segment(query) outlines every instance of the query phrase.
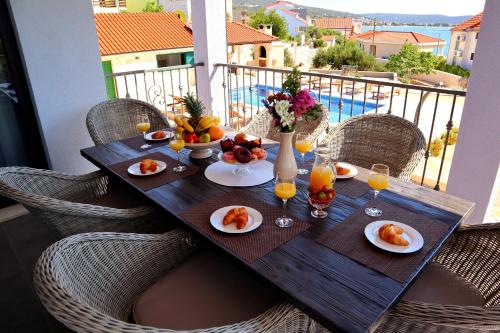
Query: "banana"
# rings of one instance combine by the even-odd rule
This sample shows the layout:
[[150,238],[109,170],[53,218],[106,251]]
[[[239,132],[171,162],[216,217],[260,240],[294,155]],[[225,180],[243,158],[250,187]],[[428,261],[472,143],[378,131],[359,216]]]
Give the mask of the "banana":
[[200,119],[200,120],[197,127],[197,131],[203,131],[211,127],[214,127],[219,125],[220,123],[220,117],[216,116],[205,116]]
[[176,132],[180,133],[184,132],[185,128],[184,130],[184,127],[180,126],[177,126],[175,130],[176,130]]
[[175,116],[174,119],[174,123],[175,121],[176,125],[181,126],[183,126],[183,120],[181,116]]
[[190,133],[193,133],[194,131],[193,127],[190,125],[186,119],[184,119],[183,122],[182,126],[183,126],[186,131]]

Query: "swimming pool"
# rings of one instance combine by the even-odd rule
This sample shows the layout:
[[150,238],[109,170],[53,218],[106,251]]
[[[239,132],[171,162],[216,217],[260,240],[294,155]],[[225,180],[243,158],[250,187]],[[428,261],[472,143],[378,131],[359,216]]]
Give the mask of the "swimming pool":
[[[269,93],[276,93],[281,91],[280,87],[267,86],[263,85],[255,85],[251,94],[247,86],[244,92],[242,87],[231,90],[231,99],[234,105],[238,100],[241,106],[243,100],[246,105],[252,105],[259,108],[264,107],[262,101]],[[374,103],[369,102],[363,103],[363,101],[357,100],[352,101],[350,96],[346,98],[342,98],[343,105],[342,109],[341,120],[345,120],[351,117],[351,105],[352,107],[352,116],[360,115],[363,114],[363,104],[365,104],[365,113],[376,109],[377,105]],[[330,113],[330,122],[339,122],[339,105],[340,97],[334,96],[329,97],[328,94],[321,94],[320,103],[327,108],[329,107]],[[310,93],[317,99],[317,95],[314,91]],[[378,107],[380,108],[385,105],[379,103]]]

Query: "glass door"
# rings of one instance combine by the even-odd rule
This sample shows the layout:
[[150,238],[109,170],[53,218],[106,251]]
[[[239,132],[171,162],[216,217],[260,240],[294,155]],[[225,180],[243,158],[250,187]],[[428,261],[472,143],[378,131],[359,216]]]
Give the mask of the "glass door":
[[[26,166],[38,168],[47,168],[47,162],[29,90],[21,58],[8,8],[5,0],[0,0],[0,167],[11,166]],[[13,203],[0,195],[0,209]]]

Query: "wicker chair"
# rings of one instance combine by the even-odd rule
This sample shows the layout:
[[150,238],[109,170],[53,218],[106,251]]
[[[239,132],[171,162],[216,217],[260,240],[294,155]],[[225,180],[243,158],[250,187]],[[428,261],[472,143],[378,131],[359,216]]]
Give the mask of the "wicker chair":
[[[34,277],[35,290],[43,304],[50,313],[69,328],[77,332],[92,332],[96,333],[113,332],[177,332],[172,330],[134,324],[129,322],[134,302],[145,290],[163,275],[194,252],[197,247],[189,235],[178,229],[161,235],[147,235],[104,233],[95,233],[81,234],[66,238],[54,244],[45,251],[39,259],[35,268]],[[311,322],[305,314],[289,305],[283,304],[275,306],[258,316],[250,320],[224,326],[181,332],[228,333],[241,333],[306,332],[310,327]]]
[[10,198],[22,204],[31,212],[39,216],[45,222],[52,225],[64,236],[82,232],[97,231],[138,232],[159,232],[167,230],[160,222],[156,222],[157,215],[152,207],[135,204],[130,208],[125,209],[106,207],[97,205],[102,198],[110,192],[111,186],[108,177],[100,171],[78,176],[64,174],[49,170],[43,170],[24,167],[5,167],[0,169],[0,195]]
[[149,118],[151,126],[151,130],[158,130],[170,127],[166,116],[158,109],[152,105],[139,100],[126,98],[124,99],[115,99],[102,102],[91,108],[87,116],[86,122],[89,133],[95,144],[103,144],[136,136],[139,134],[136,128],[137,120],[137,116],[143,114],[147,114]]
[[[266,111],[262,111],[254,116],[250,122],[246,126],[242,127],[240,131],[246,133],[259,137],[266,138],[277,141],[279,141],[279,133],[272,125],[272,116]],[[326,132],[328,128],[330,119],[330,113],[326,108],[322,108],[322,113],[317,120],[309,121],[302,121],[297,124],[295,131],[298,132],[305,132],[310,133],[310,139],[314,141],[318,140],[322,134]]]
[[[449,270],[460,279],[464,279],[467,284],[477,289],[484,299],[484,306],[469,306],[414,302],[402,300],[397,304],[395,308],[383,316],[375,332],[391,333],[416,332],[414,333],[440,332],[447,333],[500,332],[500,256],[500,223],[494,224],[472,225],[464,225],[453,235],[433,261],[433,264],[440,265]],[[319,332],[329,332],[325,329],[321,328]]]
[[426,143],[424,136],[418,127],[412,123],[400,117],[390,115],[374,114],[367,114],[361,116],[353,117],[332,128],[322,143],[331,144],[334,158],[338,160],[348,162],[369,169],[376,163],[383,163],[389,166],[391,176],[397,177],[408,182],[413,171],[425,153]]

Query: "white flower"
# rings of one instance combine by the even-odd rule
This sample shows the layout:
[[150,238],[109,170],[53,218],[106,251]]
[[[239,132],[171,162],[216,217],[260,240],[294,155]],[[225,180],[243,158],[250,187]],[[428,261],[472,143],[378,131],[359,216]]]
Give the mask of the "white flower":
[[280,122],[282,126],[291,126],[293,123],[295,119],[294,113],[289,111],[290,105],[291,105],[289,101],[285,100],[282,100],[275,103],[275,110],[278,115],[279,115],[281,119]]

